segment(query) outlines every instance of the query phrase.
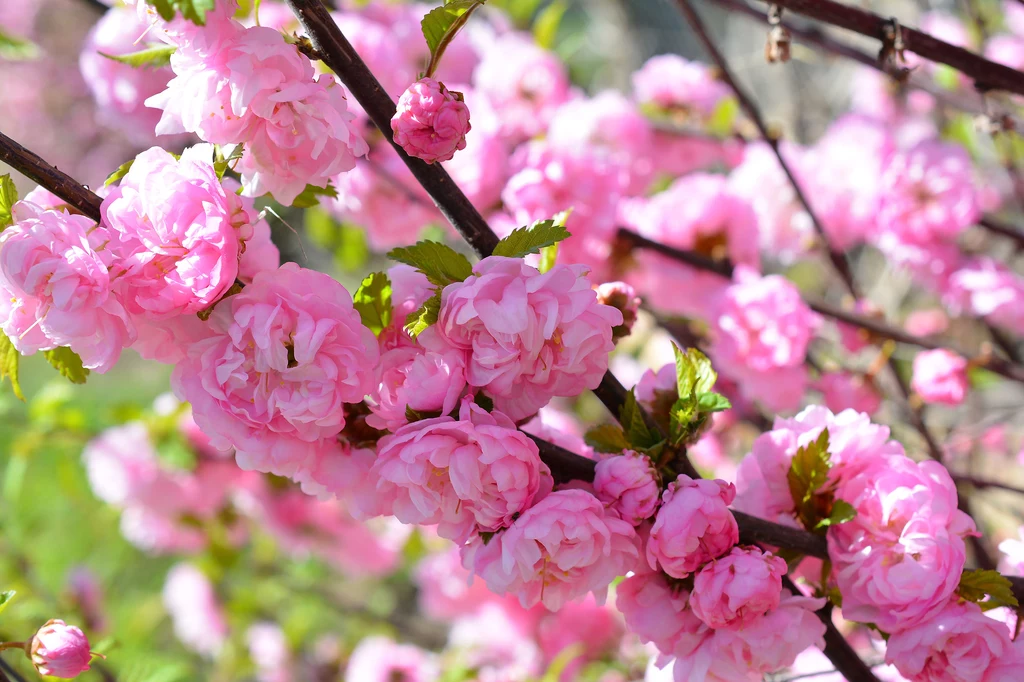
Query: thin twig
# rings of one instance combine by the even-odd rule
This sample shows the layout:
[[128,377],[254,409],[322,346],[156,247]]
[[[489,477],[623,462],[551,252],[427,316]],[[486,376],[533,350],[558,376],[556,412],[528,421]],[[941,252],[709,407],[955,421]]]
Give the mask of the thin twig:
[[88,217],[98,222],[101,218],[100,209],[102,199],[96,194],[12,139],[0,132],[0,161],[28,177],[66,201],[69,205]]

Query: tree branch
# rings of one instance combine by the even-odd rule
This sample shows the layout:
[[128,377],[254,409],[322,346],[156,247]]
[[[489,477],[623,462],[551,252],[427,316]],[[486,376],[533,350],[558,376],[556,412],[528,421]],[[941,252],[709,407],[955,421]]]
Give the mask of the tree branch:
[[66,201],[69,205],[96,222],[100,222],[100,207],[102,200],[99,196],[9,137],[0,132],[0,160]]

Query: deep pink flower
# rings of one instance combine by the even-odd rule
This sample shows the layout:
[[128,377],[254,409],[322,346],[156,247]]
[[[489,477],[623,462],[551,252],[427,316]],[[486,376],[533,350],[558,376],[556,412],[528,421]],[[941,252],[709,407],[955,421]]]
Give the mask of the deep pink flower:
[[495,402],[495,406],[515,421],[531,415],[555,396],[573,396],[597,386],[607,367],[608,355],[612,349],[612,328],[622,323],[622,316],[616,309],[596,303],[596,295],[586,278],[586,267],[557,265],[544,274],[520,260],[493,256],[476,263],[473,276],[444,288],[438,321],[420,341],[430,350],[447,347],[471,352],[467,370],[467,381],[472,386],[483,388]]
[[828,408],[836,413],[849,409],[870,415],[875,413],[881,405],[882,398],[872,380],[860,375],[843,372],[825,372],[816,381],[814,387],[823,394],[823,401]]
[[596,496],[610,509],[614,510],[621,518],[636,526],[644,520],[653,516],[659,502],[660,492],[656,471],[650,457],[628,450],[621,455],[609,457],[598,462],[593,483]]
[[967,360],[945,349],[920,351],[915,357],[913,363],[913,375],[911,385],[914,391],[927,403],[939,403],[951,405],[957,405],[963,402],[968,390]]
[[696,571],[705,563],[723,555],[738,542],[738,526],[728,507],[735,497],[736,491],[734,485],[718,480],[695,480],[686,475],[680,475],[665,491],[647,543],[646,554],[651,569],[659,568],[672,577],[683,578]]
[[32,639],[28,650],[33,665],[40,674],[65,679],[71,679],[90,669],[91,654],[89,642],[82,630],[75,626],[69,626],[61,619],[51,619],[36,632]]
[[335,437],[345,424],[343,404],[360,402],[373,386],[379,353],[374,333],[362,325],[347,291],[331,277],[287,263],[276,271],[259,273],[244,290],[218,305],[209,321],[211,336],[189,348],[188,357],[177,365],[171,381],[178,396],[192,404],[194,418],[216,447],[233,446],[241,467],[292,476],[314,456],[319,440]]
[[411,84],[399,99],[396,112],[391,121],[395,143],[401,146],[410,155],[431,163],[450,160],[457,150],[466,148],[466,134],[471,128],[469,110],[459,93],[452,93],[443,84],[427,76]]
[[734,547],[728,554],[706,564],[696,575],[690,605],[696,615],[713,630],[723,628],[738,630],[750,625],[779,605],[782,587],[782,577],[787,571],[787,564],[782,558],[766,553],[755,547]]

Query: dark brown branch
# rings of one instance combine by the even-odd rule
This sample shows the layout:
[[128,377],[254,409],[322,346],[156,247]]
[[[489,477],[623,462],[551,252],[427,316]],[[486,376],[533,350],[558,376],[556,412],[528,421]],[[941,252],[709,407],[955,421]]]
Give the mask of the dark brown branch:
[[1012,239],[1018,247],[1024,247],[1024,232],[1013,226],[987,216],[979,220],[978,224],[990,232]]
[[803,530],[775,523],[734,510],[733,514],[740,529],[740,542],[744,544],[752,544],[761,543],[790,550],[821,559],[828,559],[826,538]]
[[50,164],[34,153],[0,132],[0,161],[28,177],[66,201],[73,208],[97,222],[101,220],[100,207],[102,199],[90,190]]
[[[900,26],[904,46],[908,50],[928,60],[949,65],[973,79],[978,90],[1001,90],[1024,95],[1024,73],[1001,64],[990,61],[973,52],[937,39],[916,29]],[[891,26],[890,20],[854,6],[829,0],[771,0],[775,4],[802,15],[837,26],[886,43],[886,35]]]
[[969,475],[951,474],[957,483],[961,483],[969,485],[979,490],[994,489],[1024,495],[1024,488],[1005,483],[1000,481],[984,479]]

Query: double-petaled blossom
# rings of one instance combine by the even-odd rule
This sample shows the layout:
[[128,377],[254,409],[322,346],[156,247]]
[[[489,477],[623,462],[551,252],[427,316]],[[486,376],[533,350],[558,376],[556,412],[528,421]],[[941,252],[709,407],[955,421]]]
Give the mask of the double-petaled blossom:
[[924,402],[957,405],[963,402],[968,390],[968,364],[966,359],[948,350],[941,349],[918,352],[914,359],[911,386]]
[[738,526],[728,507],[735,497],[736,490],[733,484],[718,480],[695,480],[686,475],[680,475],[665,491],[647,542],[646,551],[647,560],[652,569],[659,568],[672,577],[683,578],[695,572],[706,563],[727,553],[738,541]]
[[696,574],[690,606],[698,617],[711,628],[738,630],[750,625],[779,605],[782,588],[782,577],[787,571],[786,562],[780,557],[762,551],[755,547],[734,547],[728,554],[708,563]]
[[593,482],[595,494],[609,509],[614,510],[623,519],[636,526],[653,515],[660,500],[660,491],[657,474],[651,459],[644,455],[631,451],[624,451],[622,455],[609,457],[597,463]]
[[399,99],[396,112],[391,121],[395,143],[399,145],[410,155],[431,163],[453,159],[456,151],[466,148],[466,134],[471,129],[469,109],[462,99],[461,94],[449,91],[443,84],[429,77],[425,77],[411,84]]
[[408,422],[408,409],[421,414],[437,413],[447,415],[453,411],[466,387],[465,370],[466,356],[464,352],[452,349],[442,352],[425,351],[417,346],[400,346],[382,352],[379,370],[380,377],[378,386],[370,394],[369,408],[372,414],[367,417],[367,423],[375,428],[394,431]]

